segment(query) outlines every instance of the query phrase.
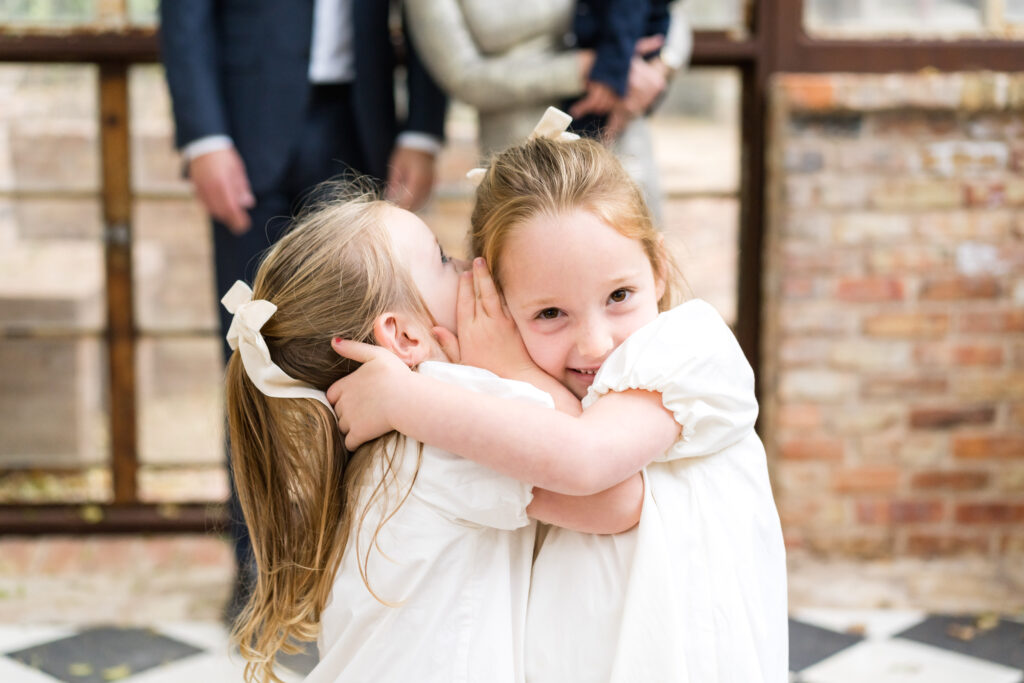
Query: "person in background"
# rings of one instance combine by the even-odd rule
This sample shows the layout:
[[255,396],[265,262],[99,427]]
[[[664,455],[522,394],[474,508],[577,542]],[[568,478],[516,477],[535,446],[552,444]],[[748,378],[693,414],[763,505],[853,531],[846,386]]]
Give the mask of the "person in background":
[[[394,79],[397,60],[389,29],[389,3],[370,0],[253,0],[241,4],[208,0],[167,0],[160,3],[162,57],[173,106],[176,143],[197,196],[211,216],[218,299],[238,279],[252,280],[260,255],[274,243],[309,189],[325,179],[347,172],[366,173],[385,182],[389,199],[412,210],[424,204],[432,189],[436,156],[442,141],[446,100],[411,49],[406,54],[408,115],[401,117],[396,106]],[[232,622],[248,596],[252,575],[252,551],[232,483],[229,511],[238,574],[224,617]],[[227,333],[231,317],[221,310],[221,334]]]
[[[666,0],[650,0],[628,10],[631,21],[599,20],[612,15],[616,1],[577,3],[573,0],[524,0],[491,2],[483,0],[405,0],[410,36],[427,68],[448,94],[478,110],[480,151],[485,158],[527,137],[548,106],[583,97],[593,83],[594,68],[600,73],[610,71],[603,66],[610,59],[598,49],[583,49],[573,31],[578,29],[588,45],[599,43],[595,30],[602,29],[612,42],[622,43],[614,37],[628,31],[665,26]],[[614,118],[623,134],[612,144],[657,211],[658,191],[649,134],[641,117],[666,89],[666,78],[687,63],[692,38],[686,20],[675,2],[662,48],[647,47],[643,52],[660,57],[654,61],[632,59],[633,45],[624,59],[628,75],[625,97],[616,105]],[[589,111],[593,101],[572,111],[575,116]],[[625,41],[635,41],[630,32]],[[647,41],[641,47],[659,44]],[[580,9],[586,10],[577,20]]]
[[645,118],[657,104],[674,74],[688,62],[692,47],[692,32],[683,9],[684,0],[680,0],[670,7],[668,0],[652,0],[648,3],[631,0],[578,0],[573,25],[574,40],[577,47],[595,51],[595,60],[589,74],[585,96],[563,104],[574,118],[570,130],[584,136],[600,138],[611,145],[631,176],[642,188],[656,225],[662,225],[661,193],[649,127]]

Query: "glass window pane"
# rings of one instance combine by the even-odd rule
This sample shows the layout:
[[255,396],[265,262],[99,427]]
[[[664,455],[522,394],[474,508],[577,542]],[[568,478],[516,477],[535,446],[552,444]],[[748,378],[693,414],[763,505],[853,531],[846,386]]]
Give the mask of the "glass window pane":
[[664,200],[664,233],[686,281],[684,295],[702,298],[712,303],[728,322],[734,323],[736,314],[740,132],[739,128],[740,78],[734,69],[690,69],[676,76],[665,99],[651,119],[655,154]]
[[96,68],[85,66],[0,64],[0,141],[0,279],[0,330],[99,332],[105,324],[105,291],[101,212],[98,196],[98,162],[96,118]]
[[862,37],[866,38],[891,37],[917,37],[922,38],[996,35],[1000,34],[998,17],[987,9],[985,0],[808,0],[805,4],[805,24],[808,32],[816,37]]
[[[140,463],[147,474],[140,478],[140,495],[145,500],[218,500],[224,480],[225,444],[224,434],[222,353],[219,340],[212,335],[207,337],[141,338],[136,348],[138,424]],[[185,481],[193,481],[194,489],[189,493]],[[203,492],[215,494],[213,498],[205,498]]]
[[212,247],[208,219],[197,202],[192,198],[190,184],[182,178],[180,157],[174,148],[170,103],[162,71],[157,66],[139,66],[131,68],[129,78],[131,119],[133,188],[136,194],[133,218],[133,269],[136,324],[144,332],[180,332],[212,334],[217,330],[215,290],[212,271]]
[[96,0],[0,0],[0,14],[4,19],[4,23],[11,26],[62,27],[89,22],[96,19],[97,13]]
[[89,25],[115,29],[128,23],[138,27],[156,26],[157,0],[0,0],[0,16],[5,26],[18,28],[67,30],[75,27]]
[[158,0],[128,0],[128,17],[129,23],[138,26],[155,26],[157,22],[157,8]]
[[750,4],[749,0],[685,0],[683,10],[692,27],[698,30],[730,30],[742,32],[746,31],[747,22],[745,16],[746,7]]
[[[0,64],[0,273],[0,499],[7,501],[104,501],[110,497],[106,348],[100,336],[105,326],[106,290],[101,210],[98,196],[99,168],[97,129],[97,74],[94,66]],[[51,5],[65,15],[73,9],[71,5]]]
[[110,494],[109,478],[95,474],[108,462],[108,411],[106,403],[107,362],[105,347],[97,336],[77,338],[0,338],[0,494],[0,500],[66,501],[75,500],[107,500]]
[[97,115],[97,68],[91,65],[46,65],[0,64],[0,150],[0,191],[18,190],[22,193],[55,192],[96,195],[100,185]]

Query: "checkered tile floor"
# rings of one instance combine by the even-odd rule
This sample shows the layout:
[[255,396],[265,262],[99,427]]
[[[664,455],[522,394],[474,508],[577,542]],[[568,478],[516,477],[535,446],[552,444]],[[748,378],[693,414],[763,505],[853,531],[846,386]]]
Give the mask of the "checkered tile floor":
[[[791,681],[800,683],[1024,683],[1024,622],[1005,619],[943,616],[901,611],[803,610],[795,613],[790,622]],[[0,626],[0,681],[7,683],[105,683],[116,680],[132,683],[226,682],[241,681],[244,663],[237,653],[230,652],[225,631],[219,625],[204,623],[178,623],[145,629],[104,627],[78,629],[38,626]],[[298,682],[316,659],[311,655],[286,658],[282,679]]]

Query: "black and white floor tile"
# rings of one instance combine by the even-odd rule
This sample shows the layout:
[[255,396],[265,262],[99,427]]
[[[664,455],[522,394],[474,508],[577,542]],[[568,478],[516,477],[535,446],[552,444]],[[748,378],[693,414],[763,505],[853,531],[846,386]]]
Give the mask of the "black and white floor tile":
[[1024,623],[992,616],[942,616],[910,611],[801,610],[793,614],[790,621],[790,644],[791,678],[794,683],[1024,683]]
[[[1024,622],[1005,619],[931,615],[911,611],[821,610],[797,610],[790,619],[790,658],[792,683],[1024,683]],[[76,629],[51,626],[0,625],[0,683],[107,683],[120,680],[126,683],[241,682],[245,662],[230,648],[226,632],[220,625],[194,622],[156,625],[148,628],[122,628],[103,626]],[[297,683],[315,662],[315,654],[283,657],[282,679]]]

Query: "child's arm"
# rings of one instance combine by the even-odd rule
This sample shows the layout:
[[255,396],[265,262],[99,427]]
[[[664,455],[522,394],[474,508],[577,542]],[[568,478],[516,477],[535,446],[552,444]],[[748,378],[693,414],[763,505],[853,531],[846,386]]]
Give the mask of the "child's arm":
[[448,356],[453,362],[486,369],[503,378],[527,382],[552,396],[556,409],[571,415],[579,415],[582,411],[580,401],[564,386],[537,366],[527,352],[519,332],[494,284],[484,258],[475,258],[472,264],[472,271],[464,272],[460,277],[457,301],[457,337],[443,327],[435,327],[433,331]]
[[364,364],[361,368],[329,387],[328,399],[334,406],[349,449],[392,430],[483,464],[503,474],[555,492],[573,495],[592,495],[624,481],[675,443],[681,430],[673,415],[662,406],[660,394],[635,389],[604,396],[576,418],[540,405],[481,394],[414,372],[384,348],[339,339],[333,345],[340,354]]
[[[527,352],[517,328],[494,285],[483,258],[474,259],[472,273],[464,273],[460,281],[457,308],[458,337],[444,328],[435,328],[434,332],[449,358],[464,364],[487,369],[502,377],[528,382],[551,395],[558,410],[570,415],[579,415],[582,411],[580,401],[560,383],[537,366]],[[643,482],[639,472],[623,482],[592,496],[569,496],[537,488],[533,489],[533,501],[526,511],[531,517],[550,524],[586,533],[610,534],[627,530],[638,524],[643,500]]]
[[644,491],[644,481],[639,472],[623,482],[592,496],[569,496],[534,487],[532,503],[527,507],[527,513],[530,517],[549,524],[585,533],[602,534],[621,533],[634,527],[640,521]]

